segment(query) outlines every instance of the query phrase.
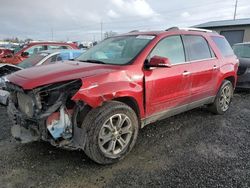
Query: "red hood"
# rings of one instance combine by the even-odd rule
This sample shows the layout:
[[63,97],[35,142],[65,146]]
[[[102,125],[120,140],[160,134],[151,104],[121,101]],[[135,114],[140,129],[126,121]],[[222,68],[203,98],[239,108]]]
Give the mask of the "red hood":
[[20,86],[24,89],[32,89],[43,85],[64,81],[82,78],[91,76],[101,74],[112,72],[118,69],[118,66],[98,64],[87,63],[79,62],[80,63],[76,62],[69,61],[67,62],[61,63],[57,63],[52,65],[42,66],[37,66],[19,71],[8,76],[7,78],[10,82]]

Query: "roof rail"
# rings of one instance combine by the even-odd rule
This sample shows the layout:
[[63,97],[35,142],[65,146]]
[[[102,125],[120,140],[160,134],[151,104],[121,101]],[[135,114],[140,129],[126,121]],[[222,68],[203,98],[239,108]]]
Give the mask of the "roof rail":
[[179,28],[180,30],[191,31],[197,31],[202,32],[211,33],[214,31],[205,29],[193,28]]
[[140,31],[138,30],[131,30],[133,31],[129,31],[129,33],[138,32]]
[[174,30],[178,30],[193,31],[197,31],[202,32],[211,33],[214,31],[205,29],[193,28],[182,28],[176,27],[172,27],[165,30],[166,31]]

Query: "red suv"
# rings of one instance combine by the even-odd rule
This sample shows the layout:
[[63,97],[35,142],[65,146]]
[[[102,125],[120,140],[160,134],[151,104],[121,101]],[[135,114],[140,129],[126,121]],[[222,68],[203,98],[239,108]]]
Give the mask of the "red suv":
[[38,53],[40,51],[58,49],[78,49],[77,45],[72,43],[54,42],[31,42],[26,45],[23,46],[20,50],[13,54],[9,54],[5,56],[0,58],[0,62],[3,63],[8,63],[16,65],[17,64],[28,58],[30,55]]
[[15,123],[12,129],[12,135],[23,143],[39,140],[45,140],[55,146],[70,149],[82,149],[94,161],[101,164],[108,164],[116,162],[123,158],[133,147],[136,141],[139,129],[151,123],[206,104],[214,114],[223,114],[228,110],[232,98],[237,77],[238,61],[226,39],[218,34],[205,30],[171,28],[165,31],[155,32],[133,32],[107,39],[92,48],[73,61],[69,61],[64,63],[32,68],[19,71],[7,77],[6,87],[11,94],[8,110],[10,116]]

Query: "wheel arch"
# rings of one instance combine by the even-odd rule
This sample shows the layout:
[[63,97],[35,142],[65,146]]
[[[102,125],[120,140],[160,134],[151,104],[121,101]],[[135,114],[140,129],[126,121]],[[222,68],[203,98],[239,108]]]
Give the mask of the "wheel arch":
[[139,120],[141,117],[141,115],[138,103],[137,102],[133,97],[129,97],[125,96],[127,97],[120,97],[112,99],[115,101],[118,101],[123,103],[127,105],[133,109],[138,117]]
[[226,80],[227,80],[231,82],[234,88],[236,85],[236,80],[234,76],[229,76],[223,79]]

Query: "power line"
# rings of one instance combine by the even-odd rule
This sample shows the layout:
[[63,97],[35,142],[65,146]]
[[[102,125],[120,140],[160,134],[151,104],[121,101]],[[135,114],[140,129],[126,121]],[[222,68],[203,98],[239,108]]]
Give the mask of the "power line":
[[101,20],[101,41],[103,37],[103,22]]

